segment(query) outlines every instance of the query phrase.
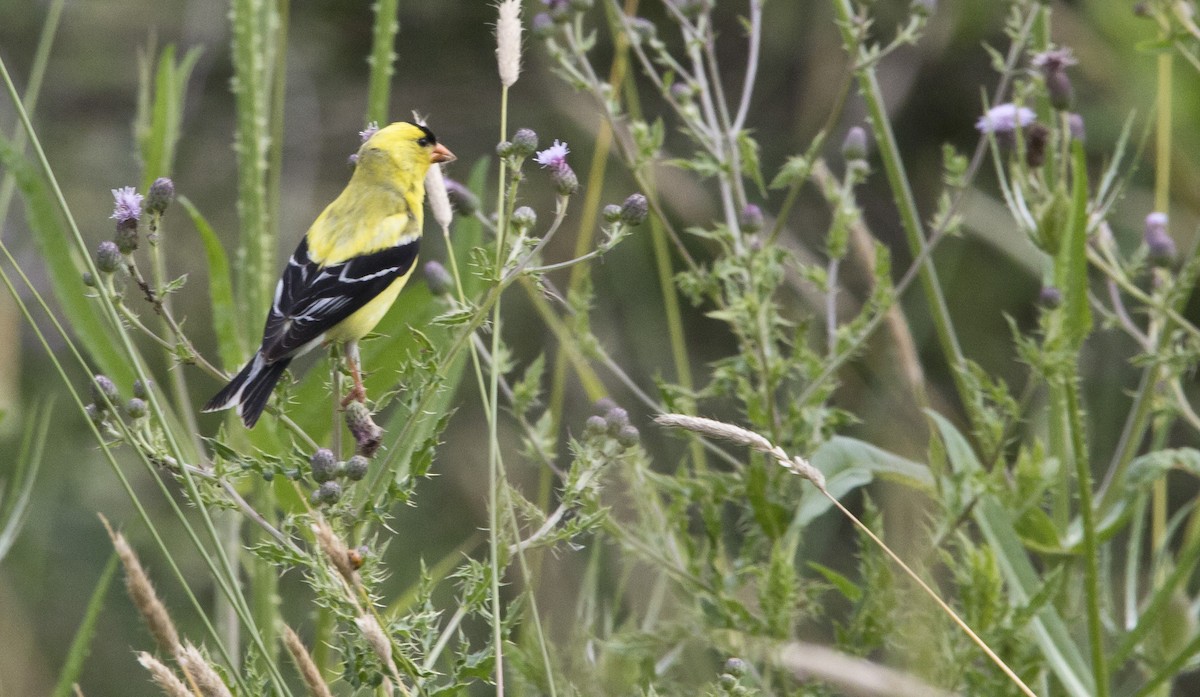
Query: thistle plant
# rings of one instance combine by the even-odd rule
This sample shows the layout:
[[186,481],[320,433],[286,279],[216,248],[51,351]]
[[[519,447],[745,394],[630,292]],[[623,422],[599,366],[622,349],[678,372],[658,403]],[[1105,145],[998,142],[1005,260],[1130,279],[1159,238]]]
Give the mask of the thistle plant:
[[[1097,118],[1083,47],[1061,44],[1053,6],[1027,0],[1007,2],[1002,46],[978,48],[992,68],[971,112],[954,117],[973,151],[946,144],[934,187],[916,177],[881,77],[944,18],[936,3],[915,1],[901,11],[874,3],[834,0],[826,40],[842,47],[838,98],[803,105],[822,126],[783,139],[765,114],[773,22],[793,11],[782,2],[502,0],[489,9],[496,63],[473,101],[475,122],[454,124],[436,103],[413,122],[487,133],[487,146],[425,179],[430,218],[419,279],[361,348],[374,401],[339,404],[346,377],[336,354],[287,375],[257,430],[198,414],[196,398],[242,362],[271,298],[280,231],[290,19],[287,6],[232,0],[231,15],[237,230],[229,235],[176,160],[197,53],[146,52],[134,129],[140,172],[111,184],[113,215],[76,219],[9,64],[0,68],[21,139],[0,136],[0,164],[18,192],[47,264],[48,289],[29,276],[3,240],[1,276],[128,505],[102,519],[143,632],[126,653],[128,668],[161,694],[847,694],[886,694],[1154,695],[1185,687],[1200,650],[1192,589],[1199,552],[1190,488],[1166,487],[1200,471],[1191,388],[1200,335],[1186,307],[1200,271],[1186,202],[1170,190],[1171,56],[1200,71],[1200,31],[1179,3],[1143,3],[1158,53],[1157,113],[1129,108],[1116,130]],[[954,288],[953,250],[993,227],[1019,255],[1030,296],[999,339],[972,333]],[[441,58],[395,51],[405,36],[401,2],[376,6],[361,121],[340,135],[338,159],[391,121],[393,80]],[[14,547],[60,407],[31,409],[15,478],[0,477],[0,560]],[[548,65],[598,127],[513,113]],[[100,581],[61,677],[62,693],[91,670],[85,658],[109,581]],[[1105,409],[1101,382],[1131,375],[1128,409]],[[882,409],[859,405],[853,395],[872,380]],[[446,496],[454,481],[469,482],[470,507]],[[881,350],[891,366],[869,373]],[[1138,170],[1153,149],[1154,175]],[[1137,195],[1149,175],[1155,195]]]

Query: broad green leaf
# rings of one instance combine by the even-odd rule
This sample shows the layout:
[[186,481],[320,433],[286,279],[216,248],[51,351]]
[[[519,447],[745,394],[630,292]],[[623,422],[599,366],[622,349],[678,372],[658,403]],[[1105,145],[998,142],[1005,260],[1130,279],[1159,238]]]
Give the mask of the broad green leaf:
[[27,221],[46,268],[54,295],[62,312],[62,324],[75,334],[85,351],[91,355],[98,369],[120,385],[131,385],[134,378],[112,327],[105,323],[94,299],[87,296],[95,292],[83,284],[81,275],[84,264],[74,243],[67,239],[67,231],[45,182],[26,158],[21,155],[4,136],[0,136],[0,162],[14,177],[25,204]]
[[209,276],[209,293],[211,305],[213,328],[222,365],[228,370],[237,369],[246,358],[247,353],[239,329],[238,320],[239,314],[234,298],[229,261],[223,246],[212,228],[203,216],[189,200],[182,196],[177,200],[185,209],[201,237],[205,251]]
[[[817,448],[809,462],[825,474],[827,489],[832,496],[839,499],[848,493],[879,478],[895,482],[928,493],[933,492],[933,480],[926,466],[906,459],[857,439],[836,436]],[[810,488],[802,495],[791,524],[792,532],[800,530],[831,507],[830,500],[814,488]]]

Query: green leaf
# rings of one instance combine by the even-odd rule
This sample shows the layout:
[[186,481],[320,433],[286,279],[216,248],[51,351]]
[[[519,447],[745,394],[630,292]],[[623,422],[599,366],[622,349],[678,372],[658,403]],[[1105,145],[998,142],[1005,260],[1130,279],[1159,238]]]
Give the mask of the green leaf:
[[762,196],[766,198],[766,187],[761,168],[759,152],[760,148],[758,143],[750,135],[747,131],[740,131],[737,137],[737,141],[741,162],[742,172],[754,182]]
[[812,171],[812,161],[806,157],[800,156],[793,156],[787,160],[770,184],[769,188],[774,189],[786,188],[796,183],[806,180]]
[[[990,546],[1001,569],[1014,606],[1025,606],[1036,598],[1044,584],[1027,555],[1006,507],[993,495],[983,492],[972,512],[972,517]],[[1073,697],[1089,697],[1094,694],[1092,673],[1067,625],[1052,605],[1044,605],[1031,619],[1029,627],[1046,661],[1069,695]],[[983,468],[966,440],[949,421],[932,411],[927,412],[944,444],[949,467],[960,476],[980,473]]]
[[113,552],[102,572],[91,595],[82,621],[74,637],[60,673],[51,697],[70,697],[73,693],[73,685],[77,683],[92,642],[96,634],[98,620],[103,609],[103,602],[114,578],[118,560],[117,554]]
[[185,209],[201,237],[205,251],[209,276],[209,295],[211,304],[213,327],[222,364],[228,369],[235,369],[245,360],[246,352],[239,331],[238,319],[239,315],[234,299],[229,260],[223,247],[215,232],[201,213],[186,197],[180,196],[177,200]]
[[846,576],[828,567],[816,562],[808,562],[808,566],[816,571],[828,582],[846,598],[853,603],[857,603],[862,599],[863,593],[862,588],[855,584]]
[[1077,348],[1092,329],[1092,319],[1088,296],[1087,259],[1086,255],[1088,208],[1088,186],[1086,164],[1082,143],[1076,140],[1073,144],[1072,174],[1073,182],[1071,205],[1071,221],[1067,237],[1057,255],[1055,265],[1055,279],[1057,287],[1062,291],[1066,334],[1072,345]]
[[134,375],[120,349],[121,343],[116,336],[113,327],[105,323],[93,300],[88,297],[93,291],[83,284],[81,275],[84,264],[73,241],[68,240],[66,229],[44,179],[4,136],[0,136],[0,164],[13,175],[26,206],[26,219],[45,265],[54,295],[62,312],[62,324],[73,332],[96,363],[99,370],[120,385],[132,384]]
[[8,492],[0,504],[0,516],[5,519],[0,532],[0,560],[4,559],[24,524],[32,491],[42,460],[42,454],[49,426],[53,423],[52,405],[35,405],[30,409],[31,417],[26,419],[25,428],[19,452],[7,480],[0,480],[0,492]]
[[150,93],[150,59],[144,55],[139,56],[141,77],[135,131],[144,170],[142,188],[144,193],[156,178],[171,175],[177,143],[180,137],[184,99],[189,78],[200,53],[199,47],[190,49],[179,63],[175,61],[176,51],[174,45],[167,45],[160,54],[155,72],[153,96]]

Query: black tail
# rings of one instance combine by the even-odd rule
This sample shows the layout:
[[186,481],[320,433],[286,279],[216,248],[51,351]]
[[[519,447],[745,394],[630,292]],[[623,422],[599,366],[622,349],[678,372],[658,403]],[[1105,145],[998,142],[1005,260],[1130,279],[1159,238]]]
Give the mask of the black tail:
[[237,406],[237,414],[243,421],[247,428],[252,428],[265,408],[275,386],[290,362],[291,358],[283,358],[267,364],[260,353],[256,353],[253,359],[219,392],[201,410],[207,412],[217,411]]

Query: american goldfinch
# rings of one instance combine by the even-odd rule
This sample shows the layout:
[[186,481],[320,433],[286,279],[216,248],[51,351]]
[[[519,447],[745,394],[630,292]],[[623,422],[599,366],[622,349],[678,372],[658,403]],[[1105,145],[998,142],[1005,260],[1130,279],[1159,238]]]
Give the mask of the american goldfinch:
[[202,408],[205,413],[234,407],[247,428],[253,427],[266,405],[274,387],[292,359],[320,345],[342,342],[355,385],[342,403],[366,400],[359,368],[358,340],[371,331],[386,313],[415,267],[423,221],[424,179],[431,164],[454,161],[455,157],[426,127],[399,121],[377,131],[360,146],[352,179],[340,195],[321,213],[299,244],[278,281],[258,351],[245,367]]

